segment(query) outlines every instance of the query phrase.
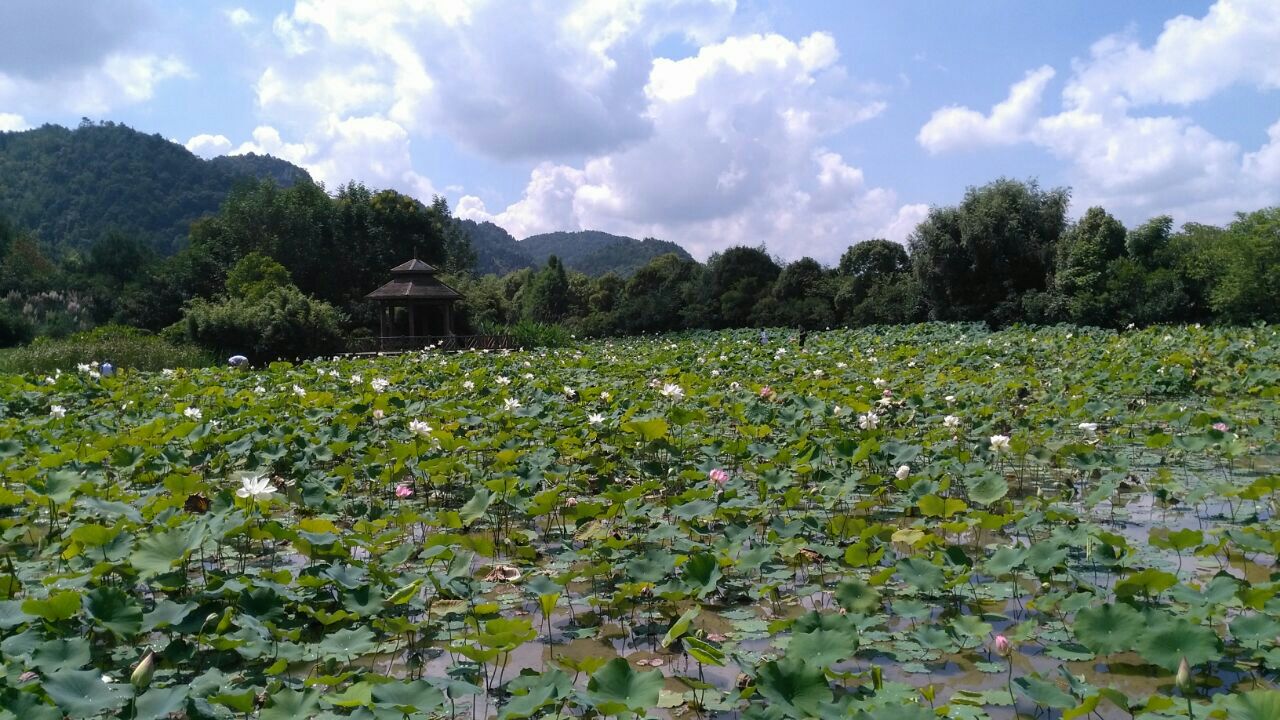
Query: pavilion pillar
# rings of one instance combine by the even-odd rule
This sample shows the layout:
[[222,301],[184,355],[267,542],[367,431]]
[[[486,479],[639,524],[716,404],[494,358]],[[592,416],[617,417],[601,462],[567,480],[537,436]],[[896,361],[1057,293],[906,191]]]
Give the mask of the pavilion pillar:
[[416,303],[409,303],[409,336],[414,337],[418,336],[416,318]]

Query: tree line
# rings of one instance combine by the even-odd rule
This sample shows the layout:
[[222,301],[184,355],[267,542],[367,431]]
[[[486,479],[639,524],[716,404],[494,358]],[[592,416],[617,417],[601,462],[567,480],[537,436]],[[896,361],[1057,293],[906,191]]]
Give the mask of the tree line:
[[112,323],[150,330],[217,351],[235,350],[268,357],[295,357],[339,350],[348,339],[377,332],[377,310],[362,297],[387,280],[387,269],[414,255],[442,269],[443,279],[462,292],[463,332],[503,332],[514,326],[553,326],[583,336],[714,328],[789,326],[808,329],[935,320],[984,321],[994,325],[1065,322],[1105,326],[1170,322],[1274,322],[1280,318],[1280,207],[1244,213],[1223,227],[1189,223],[1178,228],[1165,216],[1129,229],[1102,208],[1090,208],[1074,223],[1067,218],[1068,190],[1002,178],[967,191],[958,205],[933,207],[904,245],[877,238],[851,244],[833,268],[807,257],[782,263],[762,247],[731,247],[702,262],[673,253],[655,257],[626,277],[611,272],[593,277],[567,269],[558,258],[502,275],[476,275],[469,236],[441,197],[428,204],[390,190],[375,191],[353,182],[332,193],[307,179],[284,188],[269,180],[241,183],[215,213],[194,222],[183,250],[164,258],[136,236],[110,231],[87,249],[55,252],[10,222],[0,221],[0,342],[10,345]]
[[1069,323],[1115,327],[1137,324],[1200,322],[1248,323],[1280,320],[1280,207],[1241,214],[1225,228],[1188,222],[1176,231],[1172,219],[1163,215],[1130,229],[1100,207],[1089,208],[1075,223],[1068,220],[1069,191],[1040,188],[1036,183],[1002,179],[967,191],[960,204],[932,208],[904,245],[875,238],[851,245],[833,268],[806,257],[786,264],[775,260],[764,247],[733,247],[711,256],[705,264],[668,255],[653,260],[626,279],[611,274],[593,278],[567,271],[554,258],[540,271],[521,270],[502,277],[458,278],[471,320],[482,325],[506,325],[523,320],[561,324],[580,334],[593,335],[709,328],[786,326],[811,329],[938,320],[987,322],[991,325]]

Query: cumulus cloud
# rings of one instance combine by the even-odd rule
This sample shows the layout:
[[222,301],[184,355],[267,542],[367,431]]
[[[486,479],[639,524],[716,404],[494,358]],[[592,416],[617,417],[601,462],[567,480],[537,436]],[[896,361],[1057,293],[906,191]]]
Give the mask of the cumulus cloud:
[[198,156],[207,159],[226,154],[232,147],[231,141],[223,135],[199,134],[189,139],[185,144],[186,149]]
[[187,142],[187,148],[201,157],[255,153],[274,156],[303,167],[317,180],[332,188],[352,180],[363,182],[377,188],[392,188],[426,201],[438,192],[429,179],[413,169],[408,132],[398,124],[378,116],[340,118],[331,115],[327,121],[315,128],[300,142],[287,142],[276,127],[265,125],[255,128],[250,139],[232,148],[232,141],[221,135],[198,135]]
[[382,0],[357,4],[338,0],[298,0],[290,12],[279,15],[272,25],[282,53],[264,70],[257,84],[258,102],[268,116],[379,114],[413,132],[442,132],[478,151],[501,158],[540,158],[595,152],[643,137],[650,130],[642,113],[653,42],[676,31],[691,38],[711,35],[733,12],[734,0],[627,0],[623,2],[581,2],[561,14],[539,4],[448,0]]
[[243,27],[255,23],[256,19],[248,10],[242,7],[235,7],[226,11],[226,16],[229,23],[236,27]]
[[0,132],[9,132],[25,130],[30,127],[22,116],[14,113],[0,113]]
[[1273,60],[1280,43],[1280,4],[1266,0],[1218,0],[1201,19],[1181,16],[1169,20],[1154,43],[1147,48],[1127,35],[1111,35],[1093,44],[1086,59],[1076,61],[1062,95],[1062,109],[1055,114],[1038,115],[1039,97],[1053,70],[1043,67],[1012,87],[1007,99],[985,114],[962,107],[941,108],[919,132],[918,143],[932,152],[1026,142],[1035,144],[1068,163],[1077,207],[1101,204],[1132,223],[1165,212],[1179,219],[1226,220],[1235,211],[1280,202],[1280,130],[1271,126],[1267,145],[1247,154],[1238,144],[1218,137],[1186,116],[1142,114],[1143,108],[1169,105],[1184,106],[1203,101],[1231,87],[1242,86],[1264,91],[1280,87],[1280,66]]
[[921,129],[917,137],[918,142],[930,152],[935,153],[971,146],[1013,144],[1024,141],[1038,118],[1039,107],[1044,90],[1055,74],[1055,70],[1047,65],[1027,73],[1025,78],[1011,86],[1007,99],[994,106],[987,115],[961,106],[950,106],[935,111],[930,119]]
[[149,24],[149,10],[138,0],[124,0],[112,4],[81,0],[49,3],[43,0],[12,0],[4,5],[4,22],[0,24],[0,105],[26,112],[68,112],[99,115],[119,106],[151,99],[158,84],[171,78],[190,76],[186,63],[176,56],[141,47],[140,30]]
[[832,37],[818,32],[796,42],[776,34],[739,35],[702,47],[693,58],[654,61],[645,92],[651,135],[616,151],[592,155],[580,166],[547,162],[535,168],[521,199],[494,213],[477,197],[464,197],[455,208],[462,217],[493,220],[519,237],[555,229],[597,228],[635,236],[654,235],[679,242],[701,257],[734,244],[765,244],[787,259],[808,255],[831,262],[854,240],[893,234],[899,240],[909,232],[908,222],[921,214],[920,206],[901,207],[893,191],[868,185],[861,170],[848,164],[841,155],[823,147],[824,139],[880,112],[884,104],[874,99],[854,99]]

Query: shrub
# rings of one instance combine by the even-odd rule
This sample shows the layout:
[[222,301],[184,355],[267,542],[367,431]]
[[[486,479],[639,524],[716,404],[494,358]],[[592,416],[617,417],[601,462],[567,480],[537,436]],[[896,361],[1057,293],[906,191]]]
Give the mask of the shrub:
[[305,295],[292,285],[274,289],[260,298],[229,297],[214,301],[199,299],[193,301],[185,311],[185,334],[193,342],[220,355],[245,354],[257,362],[279,359],[311,357],[340,350],[343,341],[340,325],[343,317],[332,305]]
[[213,362],[212,356],[191,344],[175,344],[145,331],[116,325],[107,325],[61,339],[39,338],[27,346],[0,351],[0,371],[14,373],[48,373],[57,369],[68,370],[79,364],[96,361],[110,362],[118,368],[153,371],[164,368],[208,366]]

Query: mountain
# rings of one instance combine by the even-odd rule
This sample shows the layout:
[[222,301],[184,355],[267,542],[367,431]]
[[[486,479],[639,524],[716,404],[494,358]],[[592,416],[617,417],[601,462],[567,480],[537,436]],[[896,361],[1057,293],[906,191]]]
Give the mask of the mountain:
[[518,242],[504,229],[490,222],[479,223],[461,219],[460,224],[469,237],[477,259],[475,269],[478,274],[494,273],[500,275],[525,267],[541,267],[551,255],[557,256],[567,268],[593,276],[613,272],[624,277],[630,276],[653,258],[670,253],[689,259],[690,255],[676,243],[650,238],[639,240],[598,231],[556,232],[534,235]]
[[306,171],[278,158],[253,154],[202,160],[182,146],[157,135],[147,135],[115,122],[91,123],[87,120],[74,130],[52,124],[20,132],[0,132],[0,216],[5,216],[16,226],[32,231],[42,244],[55,250],[86,249],[112,229],[138,237],[165,255],[177,251],[185,242],[191,222],[216,210],[235,184],[248,179],[271,178],[283,186],[310,179]]

